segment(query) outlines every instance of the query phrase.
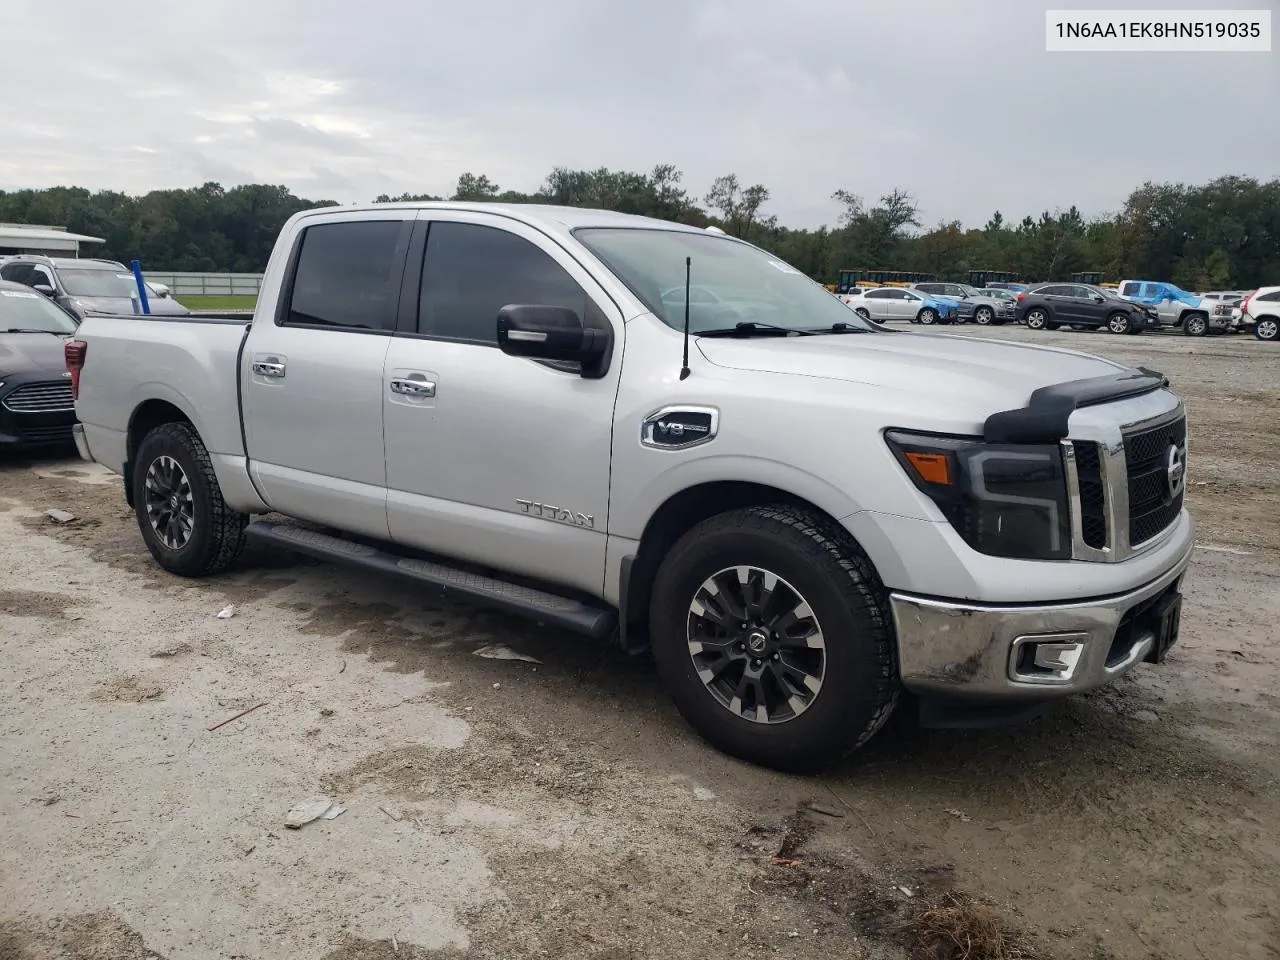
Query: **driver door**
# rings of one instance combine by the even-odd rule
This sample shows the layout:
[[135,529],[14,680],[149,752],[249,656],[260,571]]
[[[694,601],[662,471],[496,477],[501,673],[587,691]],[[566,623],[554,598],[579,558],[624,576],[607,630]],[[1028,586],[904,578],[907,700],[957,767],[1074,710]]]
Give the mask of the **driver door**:
[[[555,241],[531,227],[506,218],[476,212],[423,210],[410,256],[404,284],[414,308],[401,312],[400,328],[387,353],[382,389],[389,526],[394,541],[597,594],[604,581],[613,421],[625,330],[620,310],[593,278]],[[509,304],[536,304],[571,308],[583,319],[593,310],[613,327],[615,359],[601,378],[584,378],[575,365],[509,356],[496,347],[498,310]]]

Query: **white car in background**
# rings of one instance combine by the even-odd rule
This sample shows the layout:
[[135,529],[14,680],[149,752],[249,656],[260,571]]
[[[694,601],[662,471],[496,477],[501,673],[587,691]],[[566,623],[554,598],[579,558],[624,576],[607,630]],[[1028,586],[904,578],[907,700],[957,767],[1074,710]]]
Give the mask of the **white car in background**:
[[1255,337],[1259,340],[1270,342],[1280,341],[1280,286],[1261,287],[1247,296],[1240,307],[1242,327],[1252,327]]
[[841,298],[846,305],[863,317],[880,324],[893,320],[903,320],[926,325],[956,323],[959,317],[959,308],[955,301],[936,297],[918,290],[896,287],[878,287],[866,289],[858,295],[847,295]]

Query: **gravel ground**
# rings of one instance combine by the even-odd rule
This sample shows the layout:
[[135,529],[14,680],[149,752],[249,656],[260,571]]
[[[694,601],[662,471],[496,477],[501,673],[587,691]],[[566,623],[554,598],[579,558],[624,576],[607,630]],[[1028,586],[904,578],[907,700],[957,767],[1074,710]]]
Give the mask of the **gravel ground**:
[[[746,766],[710,751],[681,724],[646,663],[486,611],[411,594],[400,584],[279,554],[251,552],[235,572],[200,583],[175,580],[152,565],[115,479],[73,459],[0,462],[0,837],[0,959],[11,960],[506,958],[883,958],[926,955],[913,941],[927,907],[980,902],[1020,937],[1026,955],[1065,958],[1275,958],[1280,947],[1280,753],[1277,561],[1280,557],[1280,352],[1251,339],[1000,330],[959,330],[959,334],[1063,344],[1162,370],[1186,398],[1191,418],[1191,505],[1200,527],[1180,643],[1169,660],[1019,728],[966,732],[920,731],[903,715],[852,761],[823,777],[797,779]],[[340,817],[286,830],[283,817],[293,804],[320,794],[346,807]],[[541,663],[483,660],[474,650],[505,643]],[[63,525],[42,515],[53,507],[76,515]]]

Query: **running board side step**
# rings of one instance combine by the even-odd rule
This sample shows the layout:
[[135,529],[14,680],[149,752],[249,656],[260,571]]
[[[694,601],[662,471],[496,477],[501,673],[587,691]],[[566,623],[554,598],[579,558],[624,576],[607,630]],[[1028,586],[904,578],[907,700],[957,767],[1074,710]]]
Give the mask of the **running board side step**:
[[252,541],[286,549],[320,559],[393,575],[432,587],[445,594],[500,609],[525,618],[599,639],[609,636],[617,626],[616,612],[603,606],[594,606],[580,600],[452,567],[430,560],[399,556],[366,544],[283,523],[256,521],[247,525],[246,536]]

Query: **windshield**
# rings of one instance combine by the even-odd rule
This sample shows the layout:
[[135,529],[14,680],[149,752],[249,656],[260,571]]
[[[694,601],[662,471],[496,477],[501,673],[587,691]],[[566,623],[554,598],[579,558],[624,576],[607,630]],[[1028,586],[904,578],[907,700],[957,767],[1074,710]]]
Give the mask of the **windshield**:
[[104,270],[69,268],[59,270],[59,279],[69,295],[78,297],[95,298],[129,298],[136,295],[137,289],[134,277],[130,274]]
[[0,289],[0,332],[11,330],[36,331],[69,334],[76,332],[76,325],[70,316],[40,293]]
[[766,324],[791,330],[830,329],[842,325],[850,329],[872,331],[872,326],[817,283],[786,263],[748,244],[722,236],[682,231],[626,228],[579,228],[573,234],[611,269],[659,319],[674,329],[683,330],[686,258],[691,258],[690,333],[731,328],[740,323]]

